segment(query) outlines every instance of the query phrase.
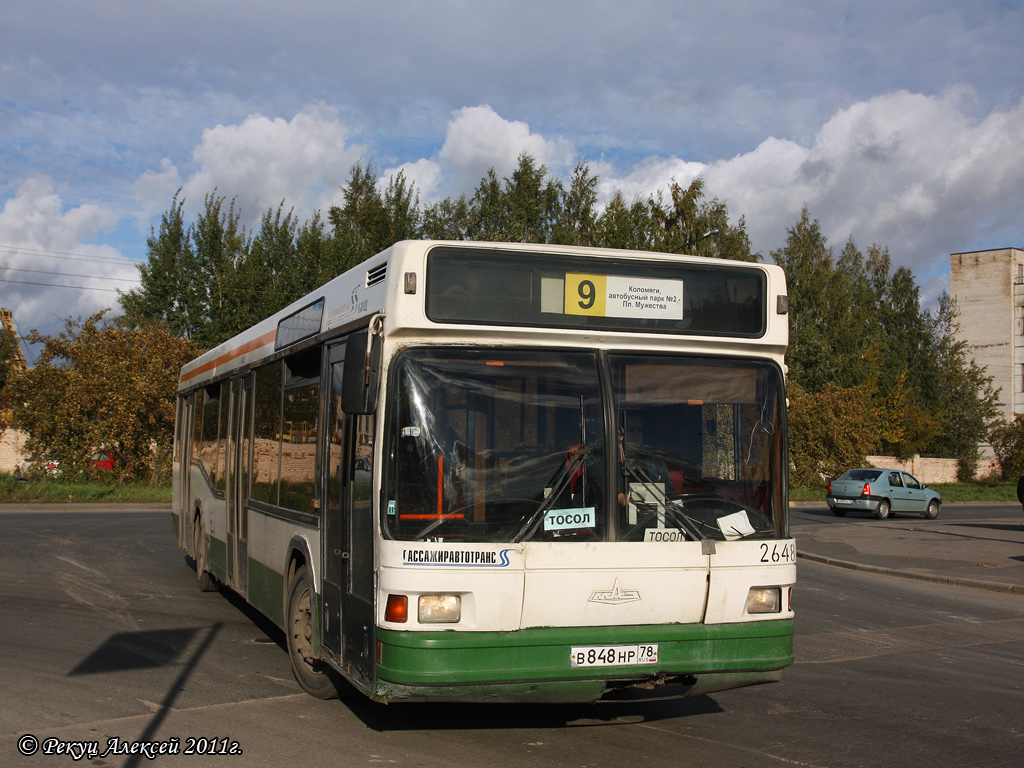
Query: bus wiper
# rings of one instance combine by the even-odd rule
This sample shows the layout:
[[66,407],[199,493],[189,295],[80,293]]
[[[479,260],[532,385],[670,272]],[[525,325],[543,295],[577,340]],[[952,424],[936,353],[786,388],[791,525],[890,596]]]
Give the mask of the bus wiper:
[[553,479],[550,493],[545,497],[519,530],[511,539],[512,544],[518,542],[534,533],[537,526],[560,497],[571,480],[575,469],[581,466],[590,454],[591,448],[583,446],[563,465]]
[[626,475],[639,483],[648,494],[653,498],[653,502],[642,502],[636,506],[642,509],[645,513],[629,532],[635,531],[642,523],[662,510],[666,518],[683,530],[695,541],[703,541],[707,538],[694,523],[673,501],[668,499],[664,492],[652,481],[646,471],[639,466],[624,465]]
[[441,515],[413,537],[411,538],[414,540],[421,540],[432,531],[449,520],[454,519],[462,519],[463,515],[461,512],[453,512]]

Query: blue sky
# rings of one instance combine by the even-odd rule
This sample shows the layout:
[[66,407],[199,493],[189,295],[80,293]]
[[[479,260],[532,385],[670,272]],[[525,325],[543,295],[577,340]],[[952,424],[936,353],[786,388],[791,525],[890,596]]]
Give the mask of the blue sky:
[[754,247],[768,258],[807,205],[838,251],[852,234],[863,250],[874,241],[889,247],[895,263],[912,268],[928,301],[948,286],[949,253],[1024,244],[1024,69],[1019,56],[1024,10],[1022,1],[752,2],[681,3],[668,0],[379,1],[371,4],[331,0],[178,0],[156,5],[129,0],[5,0],[0,32],[0,305],[13,310],[21,330],[57,331],[65,317],[116,305],[116,288],[131,288],[147,235],[180,187],[192,211],[211,190],[235,198],[248,222],[283,200],[303,218],[337,200],[353,162],[370,160],[386,176],[401,169],[416,182],[423,202],[472,190],[490,166],[507,175],[521,151],[533,152],[560,179],[582,158],[601,176],[601,197],[645,195],[702,175],[709,194],[727,202],[734,217],[745,216]]

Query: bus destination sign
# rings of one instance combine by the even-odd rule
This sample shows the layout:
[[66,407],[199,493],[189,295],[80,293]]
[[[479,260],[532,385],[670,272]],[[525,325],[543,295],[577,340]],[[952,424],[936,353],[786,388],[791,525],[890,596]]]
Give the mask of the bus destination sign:
[[678,320],[683,319],[683,281],[622,276],[567,273],[564,282],[564,313],[572,315],[587,315],[601,317],[640,318]]
[[597,255],[472,250],[446,245],[433,248],[428,257],[425,310],[428,318],[435,322],[600,330],[630,331],[755,338],[763,336],[767,328],[767,278],[763,271],[713,260],[679,261],[658,261]]

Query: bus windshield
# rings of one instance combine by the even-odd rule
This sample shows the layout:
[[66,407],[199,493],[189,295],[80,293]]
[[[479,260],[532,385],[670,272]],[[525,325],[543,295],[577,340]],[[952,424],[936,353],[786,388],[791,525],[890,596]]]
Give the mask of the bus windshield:
[[664,541],[778,537],[785,517],[775,512],[785,504],[781,372],[767,363],[660,355],[619,355],[541,350],[437,348],[406,351],[394,361],[387,445],[385,536],[400,540],[511,543],[519,541]]

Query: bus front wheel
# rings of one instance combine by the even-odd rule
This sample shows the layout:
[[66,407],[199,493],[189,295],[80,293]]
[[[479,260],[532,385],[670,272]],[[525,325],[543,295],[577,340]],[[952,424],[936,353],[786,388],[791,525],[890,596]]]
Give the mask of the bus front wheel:
[[313,657],[312,648],[313,642],[312,600],[306,565],[302,565],[295,572],[291,581],[287,603],[286,626],[287,643],[290,660],[294,677],[302,689],[314,697],[321,699],[338,698],[338,685],[333,672],[322,660]]

